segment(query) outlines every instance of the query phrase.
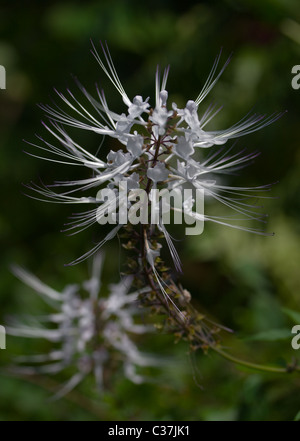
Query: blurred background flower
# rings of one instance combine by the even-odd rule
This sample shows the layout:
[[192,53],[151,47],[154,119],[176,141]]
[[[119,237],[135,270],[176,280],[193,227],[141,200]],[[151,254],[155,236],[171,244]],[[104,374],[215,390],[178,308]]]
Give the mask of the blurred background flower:
[[[0,270],[1,310],[0,323],[4,324],[4,316],[41,310],[42,302],[30,294],[30,289],[21,285],[9,272],[9,264],[17,262],[60,290],[67,284],[80,282],[86,278],[86,264],[65,269],[63,265],[82,253],[84,244],[96,243],[102,233],[86,231],[74,238],[59,233],[63,219],[69,216],[69,207],[38,203],[23,196],[21,182],[38,181],[51,182],[56,179],[74,179],[76,173],[61,164],[60,170],[24,155],[22,139],[30,140],[39,127],[42,114],[36,107],[37,102],[48,103],[54,96],[53,86],[61,90],[75,84],[70,74],[76,75],[91,91],[96,80],[107,85],[89,51],[91,41],[107,40],[119,74],[129,96],[140,94],[153,100],[153,70],[156,65],[171,65],[172,73],[168,80],[169,102],[175,101],[181,109],[190,97],[196,95],[195,86],[204,84],[216,54],[223,46],[225,55],[233,54],[232,60],[214,89],[211,99],[227,106],[215,117],[214,126],[227,128],[252,108],[254,112],[270,114],[288,109],[288,113],[275,124],[238,141],[238,147],[263,152],[253,166],[243,170],[242,175],[230,178],[230,185],[259,185],[279,181],[271,193],[279,199],[266,201],[265,211],[269,213],[268,231],[276,233],[274,237],[255,237],[249,233],[230,230],[214,225],[205,225],[205,232],[200,237],[185,237],[176,227],[171,231],[183,264],[182,285],[192,293],[195,306],[215,320],[235,330],[235,335],[222,342],[232,351],[253,361],[290,359],[298,353],[291,348],[289,332],[297,319],[295,313],[299,312],[300,261],[299,232],[299,92],[291,87],[291,68],[300,62],[300,8],[297,0],[207,1],[175,3],[168,0],[150,2],[152,6],[134,0],[109,2],[32,1],[17,7],[11,2],[2,2],[0,13],[0,64],[6,67],[8,89],[0,91],[1,169],[2,206],[0,218],[1,260]],[[143,350],[176,356],[176,362],[165,370],[166,379],[157,384],[135,386],[124,378],[115,378],[112,388],[97,401],[98,415],[83,406],[84,400],[73,402],[62,400],[54,407],[44,400],[50,393],[37,386],[16,378],[1,377],[2,406],[0,416],[2,420],[25,419],[95,419],[102,415],[102,419],[237,420],[292,420],[300,409],[300,399],[295,390],[300,384],[299,377],[256,373],[242,370],[213,355],[196,354],[190,359],[183,343],[173,347],[172,338],[164,334],[143,338]],[[109,245],[102,280],[109,281],[119,270],[119,247],[117,241]],[[29,338],[25,346],[8,335],[6,351],[0,350],[1,363],[5,364],[11,355],[33,352],[33,342]],[[85,132],[79,142],[93,153],[100,147],[92,133]],[[109,100],[112,108],[120,113],[118,92],[112,93]],[[90,389],[88,381],[79,385],[78,390],[84,397]],[[107,154],[115,148],[114,139],[107,142],[102,151]],[[90,394],[89,399],[96,400],[96,395]]]
[[109,284],[108,295],[104,294],[101,282],[101,274],[103,255],[98,253],[94,257],[91,277],[80,285],[76,284],[68,285],[60,292],[46,285],[36,277],[20,267],[13,267],[14,274],[35,291],[51,306],[51,312],[45,315],[25,316],[25,323],[17,317],[11,318],[11,325],[6,326],[6,332],[10,335],[19,337],[48,340],[51,344],[47,353],[31,355],[25,354],[15,359],[16,365],[11,367],[13,372],[27,375],[46,374],[56,374],[69,368],[74,371],[55,394],[56,398],[62,397],[78,385],[88,375],[92,373],[95,378],[97,387],[100,393],[120,363],[123,367],[123,374],[131,381],[137,384],[143,383],[146,379],[136,371],[138,367],[159,366],[164,361],[140,352],[132,338],[133,334],[143,334],[150,331],[154,327],[135,323],[135,316],[138,316],[138,296],[150,289],[145,288],[139,292],[131,289],[132,276],[122,278],[118,284]]

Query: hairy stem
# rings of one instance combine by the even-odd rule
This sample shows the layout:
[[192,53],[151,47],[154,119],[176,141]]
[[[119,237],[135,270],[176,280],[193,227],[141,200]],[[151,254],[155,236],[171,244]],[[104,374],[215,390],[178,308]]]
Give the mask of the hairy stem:
[[[294,372],[300,372],[300,367],[296,360],[284,367],[279,367],[260,364],[247,361],[236,357],[221,349],[220,344],[214,340],[204,327],[204,320],[201,320],[200,326],[193,328],[192,338],[193,340],[193,346],[208,348],[212,350],[224,358],[236,364],[252,369],[265,372],[283,374]],[[171,317],[181,331],[183,335],[187,336],[191,335],[191,331],[190,326],[193,321],[197,322],[197,319],[193,320],[197,315],[202,316],[189,304],[185,305],[186,319],[181,316],[176,309],[169,305],[155,280],[154,281],[152,271],[148,266],[146,262],[144,262],[143,271],[146,283],[150,286],[155,294],[157,299],[167,315]],[[143,235],[144,257],[145,253],[146,243],[148,239],[147,234],[147,228],[144,226]]]

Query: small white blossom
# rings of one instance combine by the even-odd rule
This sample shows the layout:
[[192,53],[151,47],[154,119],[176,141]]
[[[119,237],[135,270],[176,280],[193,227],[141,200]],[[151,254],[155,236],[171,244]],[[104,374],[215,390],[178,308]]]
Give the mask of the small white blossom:
[[128,110],[129,116],[134,119],[140,116],[144,113],[146,112],[150,105],[148,103],[149,98],[146,99],[146,101],[143,101],[143,99],[141,96],[137,96],[133,98],[133,100],[132,104],[129,105]]
[[135,134],[134,137],[129,138],[127,144],[126,149],[127,147],[128,153],[129,151],[134,158],[135,158],[139,157],[142,153],[142,149],[144,141],[143,137],[141,135]]
[[155,138],[157,138],[165,134],[165,130],[168,119],[172,116],[173,112],[167,110],[166,106],[168,95],[167,91],[166,90],[162,90],[159,94],[159,98],[158,103],[155,108],[152,115],[148,119],[154,123],[153,133]]
[[194,150],[192,141],[187,140],[185,137],[181,136],[182,137],[178,137],[177,142],[178,143],[174,146],[173,151],[180,157],[186,160],[194,153]]
[[153,181],[155,183],[163,181],[167,179],[169,175],[169,173],[167,169],[166,168],[165,164],[161,163],[157,163],[153,168],[148,168],[147,173],[147,177]]

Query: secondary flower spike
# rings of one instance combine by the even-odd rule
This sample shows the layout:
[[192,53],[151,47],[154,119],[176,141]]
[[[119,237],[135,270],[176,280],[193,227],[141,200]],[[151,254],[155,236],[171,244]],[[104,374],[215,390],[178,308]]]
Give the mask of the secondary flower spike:
[[[136,201],[129,198],[126,207],[122,206],[122,200],[117,193],[120,182],[127,182],[128,190],[143,190],[149,195],[152,189],[182,191],[188,187],[194,191],[202,189],[205,198],[209,197],[223,204],[233,212],[232,217],[223,217],[200,213],[194,208],[195,200],[194,196],[171,208],[174,212],[185,213],[196,222],[208,221],[259,234],[266,234],[260,229],[245,225],[244,221],[251,220],[265,222],[265,215],[259,212],[259,207],[248,199],[260,197],[261,193],[270,189],[271,185],[252,187],[230,187],[218,178],[220,174],[227,174],[242,168],[252,161],[259,153],[233,152],[233,146],[226,146],[229,141],[262,129],[277,120],[283,113],[268,116],[255,114],[248,115],[227,129],[208,131],[206,126],[221,109],[211,105],[203,112],[198,108],[212,89],[229,63],[229,58],[218,72],[221,52],[217,57],[202,90],[193,100],[188,100],[184,108],[179,108],[176,103],[168,104],[167,80],[170,68],[165,69],[161,80],[159,67],[155,77],[155,102],[151,104],[150,97],[144,98],[139,94],[130,99],[123,87],[106,44],[102,48],[102,59],[93,44],[92,52],[100,66],[120,95],[125,106],[124,113],[118,114],[109,108],[104,92],[97,87],[96,99],[77,81],[82,94],[81,101],[68,89],[66,94],[56,91],[62,104],[53,106],[41,105],[50,122],[42,124],[54,139],[53,144],[38,135],[39,143],[28,143],[42,150],[43,155],[29,154],[49,161],[82,167],[89,175],[84,179],[57,181],[52,185],[39,185],[31,184],[27,187],[38,193],[36,199],[69,204],[87,205],[92,208],[73,214],[66,230],[73,234],[101,222],[101,217],[110,216],[115,222],[110,232],[96,246],[71,263],[78,263],[99,250],[104,243],[116,236],[124,225],[120,220],[120,208],[129,210]],[[90,131],[101,137],[111,137],[118,141],[115,151],[111,151],[105,156],[100,153],[93,154],[69,135],[67,130],[68,126],[85,131]],[[161,212],[156,226],[164,235],[176,268],[180,270],[180,261],[165,224]],[[105,187],[116,193],[115,203],[102,200],[96,194]],[[209,155],[203,155],[203,149],[212,149]]]
[[111,374],[118,364],[122,365],[125,377],[138,385],[147,379],[136,371],[148,366],[159,366],[164,362],[152,356],[141,352],[134,341],[133,336],[139,334],[143,334],[150,331],[150,326],[135,323],[135,319],[138,313],[138,294],[149,292],[150,288],[146,288],[142,290],[132,290],[131,285],[132,278],[128,276],[123,278],[119,283],[110,285],[108,295],[102,295],[101,276],[101,271],[103,260],[103,255],[98,253],[94,257],[91,277],[80,285],[76,284],[68,285],[60,292],[45,284],[36,277],[18,266],[13,268],[15,275],[40,295],[50,305],[52,310],[46,315],[27,318],[27,323],[17,322],[13,325],[5,327],[10,335],[26,338],[49,340],[52,345],[52,349],[46,353],[35,355],[22,356],[16,359],[17,364],[13,368],[14,372],[28,375],[39,374],[56,374],[62,371],[73,372],[73,374],[57,393],[57,397],[64,395],[74,388],[88,375],[93,374],[99,389],[103,388],[104,378]]

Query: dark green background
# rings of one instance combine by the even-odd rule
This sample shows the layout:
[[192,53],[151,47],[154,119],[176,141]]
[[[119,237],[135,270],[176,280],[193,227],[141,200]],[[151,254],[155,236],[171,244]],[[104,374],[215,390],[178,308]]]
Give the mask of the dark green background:
[[[39,121],[44,116],[36,103],[49,103],[54,96],[53,87],[63,90],[68,86],[76,90],[71,74],[76,75],[91,93],[95,83],[101,81],[111,108],[117,111],[125,110],[117,94],[112,90],[90,52],[90,37],[100,49],[99,40],[107,40],[118,72],[129,97],[139,94],[153,98],[155,65],[171,65],[168,87],[170,99],[181,105],[197,96],[221,47],[224,51],[223,60],[233,51],[232,61],[205,104],[215,100],[225,108],[210,127],[223,128],[234,123],[252,109],[267,114],[287,109],[288,113],[272,126],[239,140],[238,146],[263,152],[254,165],[228,181],[238,185],[258,185],[279,181],[271,194],[279,198],[266,200],[265,209],[270,215],[267,230],[276,233],[274,237],[257,236],[216,225],[206,225],[204,234],[179,242],[178,247],[184,266],[183,285],[192,292],[195,305],[218,322],[235,329],[235,336],[224,335],[224,344],[231,352],[254,362],[284,364],[300,354],[291,348],[290,328],[297,323],[297,316],[285,313],[284,307],[299,312],[300,260],[299,237],[300,188],[299,179],[299,115],[300,92],[291,87],[291,68],[300,62],[300,9],[298,0],[281,0],[174,2],[170,0],[145,2],[118,0],[114,1],[54,2],[0,2],[0,63],[7,68],[7,90],[0,90],[0,150],[1,200],[0,229],[1,251],[0,282],[0,324],[10,315],[40,313],[43,307],[39,299],[11,275],[9,268],[11,263],[19,263],[58,289],[71,282],[80,281],[88,275],[88,262],[68,269],[63,266],[87,250],[98,233],[90,230],[73,238],[59,232],[71,211],[70,207],[41,203],[24,197],[22,184],[42,178],[45,183],[74,176],[74,171],[29,157],[22,152],[26,146],[21,139],[33,141],[35,132],[44,134]],[[300,410],[300,376],[265,374],[240,369],[213,354],[188,356],[186,344],[173,345],[171,336],[155,334],[138,342],[141,349],[169,355],[171,362],[158,376],[153,373],[154,383],[135,387],[120,375],[112,377],[111,388],[100,396],[95,393],[92,380],[88,380],[66,399],[54,403],[48,400],[54,379],[38,379],[35,384],[2,374],[0,380],[0,420],[94,420],[293,420]],[[5,366],[14,354],[43,350],[43,344],[7,337],[7,350],[0,352],[1,366]],[[117,241],[106,246],[105,281],[118,280],[119,262],[115,257],[120,248]],[[98,137],[84,132],[78,137],[94,152],[99,144]]]

